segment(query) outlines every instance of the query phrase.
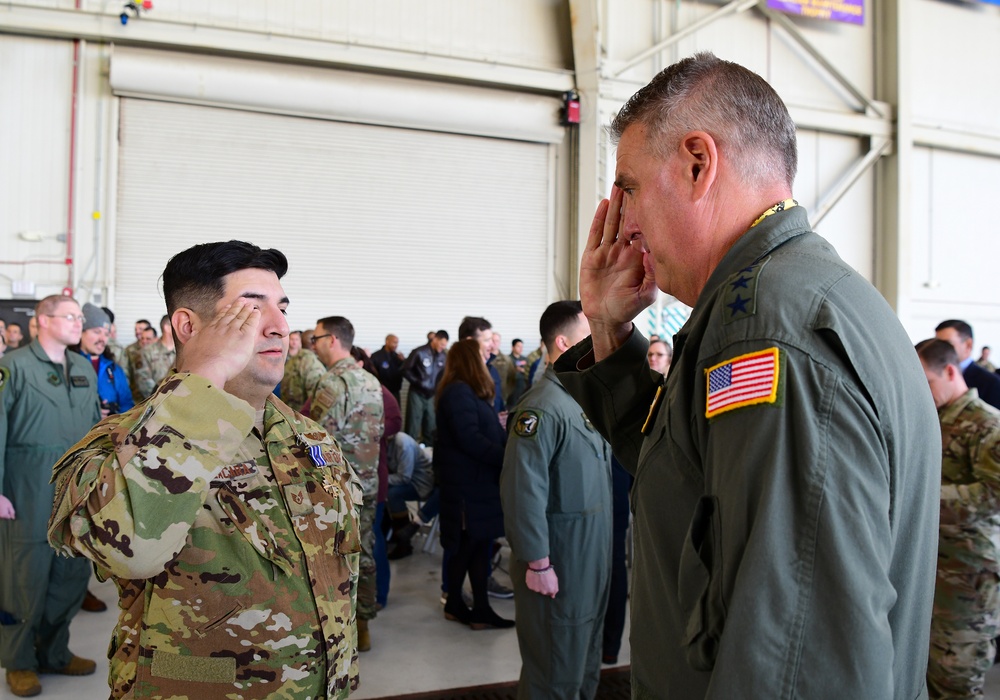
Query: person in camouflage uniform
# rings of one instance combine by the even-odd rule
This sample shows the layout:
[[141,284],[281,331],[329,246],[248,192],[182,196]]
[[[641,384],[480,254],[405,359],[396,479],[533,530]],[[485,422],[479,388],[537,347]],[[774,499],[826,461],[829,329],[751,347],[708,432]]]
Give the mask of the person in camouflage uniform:
[[171,325],[171,320],[169,316],[165,316],[160,320],[161,334],[159,341],[142,348],[135,362],[134,370],[135,374],[134,382],[136,389],[143,399],[149,397],[158,385],[174,366],[176,359],[176,352]]
[[360,651],[371,649],[368,622],[376,617],[376,563],[374,557],[375,534],[374,527],[377,506],[379,445],[384,429],[384,409],[381,385],[375,377],[362,369],[351,355],[355,330],[347,318],[336,316],[319,319],[313,338],[314,350],[328,370],[319,383],[311,400],[310,416],[338,440],[348,460],[356,470],[361,482],[364,500],[361,516],[361,553],[358,595],[358,646]]
[[917,348],[939,415],[942,433],[943,461],[937,574],[931,630],[928,676],[929,699],[970,699],[983,697],[986,671],[993,665],[995,650],[992,641],[997,635],[1000,617],[1000,550],[1000,412],[979,399],[976,389],[968,387],[961,371],[957,354],[949,342],[931,339],[918,344]]
[[355,616],[359,541],[360,485],[335,440],[318,425],[291,410],[271,393],[283,373],[288,330],[284,312],[288,302],[279,280],[288,267],[284,254],[237,241],[198,245],[171,258],[163,275],[165,296],[178,343],[177,372],[163,380],[147,403],[100,423],[55,465],[56,497],[48,534],[50,544],[61,552],[93,559],[100,577],[113,577],[120,594],[120,617],[109,648],[111,697],[214,700],[282,698],[345,699],[358,684]]
[[313,351],[302,348],[301,331],[293,331],[289,337],[289,355],[286,361],[281,387],[281,397],[284,402],[295,410],[301,412],[313,394],[318,383],[326,372],[326,368]]

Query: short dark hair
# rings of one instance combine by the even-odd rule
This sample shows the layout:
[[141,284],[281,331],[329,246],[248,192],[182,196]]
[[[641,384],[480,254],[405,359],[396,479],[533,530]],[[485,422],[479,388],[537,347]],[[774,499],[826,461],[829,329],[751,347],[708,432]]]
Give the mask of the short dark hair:
[[355,335],[355,330],[352,324],[347,318],[340,316],[330,316],[318,320],[317,324],[323,327],[325,331],[338,339],[343,347],[348,351],[352,348]]
[[196,245],[173,256],[168,262],[162,276],[164,295],[169,316],[178,308],[187,307],[203,315],[210,313],[224,293],[224,278],[231,273],[246,269],[260,269],[272,272],[280,279],[287,271],[287,257],[277,249],[263,249],[251,243],[235,240]]
[[972,326],[963,320],[953,319],[949,319],[938,324],[934,331],[939,331],[947,329],[954,329],[963,341],[974,338]]
[[136,325],[142,324],[147,327],[151,327],[152,325],[149,320],[145,319],[140,319],[135,322],[135,326]]
[[617,141],[629,126],[640,123],[647,128],[647,142],[660,157],[674,149],[683,135],[692,130],[706,130],[727,154],[746,184],[766,183],[779,179],[791,188],[797,169],[796,127],[784,103],[773,88],[759,75],[738,64],[720,59],[710,52],[700,52],[666,68],[630,98],[611,123],[611,135]]
[[957,353],[952,344],[943,340],[933,338],[922,341],[915,346],[919,358],[927,368],[940,375],[948,364],[959,368],[959,361]]
[[161,317],[160,322],[160,328],[162,329],[165,325],[169,325],[171,324],[171,320],[169,315],[165,315]]
[[148,325],[140,331],[143,333],[147,331],[152,332],[154,338],[158,338],[159,334],[156,329],[156,328],[151,325]]
[[112,310],[107,307],[100,307],[109,318],[111,323],[114,324],[115,322],[115,316]]
[[511,342],[511,346],[513,349],[513,346],[519,343],[523,343],[522,339],[518,338],[514,338]]
[[433,334],[434,338],[446,340],[450,340],[450,337],[447,331],[442,329]]
[[478,333],[493,328],[489,321],[481,317],[465,316],[460,324],[458,332],[459,339],[472,338]]
[[549,352],[553,352],[553,345],[557,336],[562,334],[576,322],[582,310],[582,303],[577,300],[562,300],[550,304],[542,314],[539,323],[539,329],[542,340]]

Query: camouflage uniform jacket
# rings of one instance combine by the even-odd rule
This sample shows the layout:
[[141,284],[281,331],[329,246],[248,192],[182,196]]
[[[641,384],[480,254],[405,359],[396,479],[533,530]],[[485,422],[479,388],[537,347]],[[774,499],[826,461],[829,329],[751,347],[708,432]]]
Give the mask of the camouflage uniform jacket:
[[118,363],[124,370],[133,394],[133,399],[136,404],[145,398],[140,395],[136,382],[136,365],[141,362],[140,355],[142,348],[138,341],[129,345],[124,348],[122,361]]
[[214,387],[198,376],[180,372],[163,381],[149,401],[99,424],[55,465],[56,498],[48,535],[50,544],[64,554],[82,554],[94,561],[100,577],[113,577],[120,593],[119,618],[109,649],[112,698],[165,698],[199,700],[286,698],[342,699],[358,684],[355,611],[358,574],[360,487],[334,439],[272,396],[262,412],[263,436],[254,425],[258,418],[249,404]]
[[176,360],[176,349],[168,349],[160,342],[155,342],[141,349],[135,358],[134,375],[134,385],[142,399],[149,397],[161,381],[166,377]]
[[363,492],[366,498],[378,494],[378,464],[380,448],[379,443],[384,430],[384,409],[381,386],[377,378],[357,366],[353,358],[348,357],[334,363],[320,381],[313,397],[310,411],[311,417],[336,438],[361,480]]
[[957,400],[939,410],[943,450],[940,535],[938,565],[940,569],[977,573],[982,570],[1000,572],[998,557],[1000,550],[1000,412],[979,399],[977,389],[971,388]]
[[308,400],[312,398],[316,387],[320,380],[326,372],[326,368],[312,350],[302,349],[294,356],[289,356],[286,361],[283,379],[281,385],[281,399],[296,411],[302,411]]

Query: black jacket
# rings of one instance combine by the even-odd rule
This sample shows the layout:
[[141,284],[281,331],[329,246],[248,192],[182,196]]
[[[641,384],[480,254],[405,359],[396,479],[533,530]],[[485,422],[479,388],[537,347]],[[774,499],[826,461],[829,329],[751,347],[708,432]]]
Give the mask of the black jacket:
[[995,408],[1000,409],[1000,377],[972,362],[963,372],[963,376],[969,388],[976,388],[981,399]]
[[491,405],[474,394],[470,386],[461,381],[445,387],[437,406],[437,437],[434,447],[434,465],[441,491],[440,529],[442,545],[449,550],[458,546],[463,528],[467,529],[472,540],[485,540],[500,537],[504,532],[499,486],[499,478],[503,463],[506,435]]

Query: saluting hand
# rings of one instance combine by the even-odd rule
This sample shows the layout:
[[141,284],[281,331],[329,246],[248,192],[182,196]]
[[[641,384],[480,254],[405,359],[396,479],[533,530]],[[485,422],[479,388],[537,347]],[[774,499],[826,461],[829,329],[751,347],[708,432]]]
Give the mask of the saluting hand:
[[217,316],[204,326],[193,329],[191,336],[184,345],[177,367],[178,372],[190,372],[205,377],[221,389],[227,382],[241,373],[253,356],[258,338],[258,331],[261,315],[253,300],[240,298],[224,308]]
[[594,344],[595,360],[603,359],[626,341],[632,329],[632,320],[644,309],[655,301],[657,290],[650,253],[638,242],[634,244],[622,229],[622,208],[624,197],[621,189],[614,185],[610,200],[602,200],[596,211],[580,266],[580,292],[583,309],[589,321]]

